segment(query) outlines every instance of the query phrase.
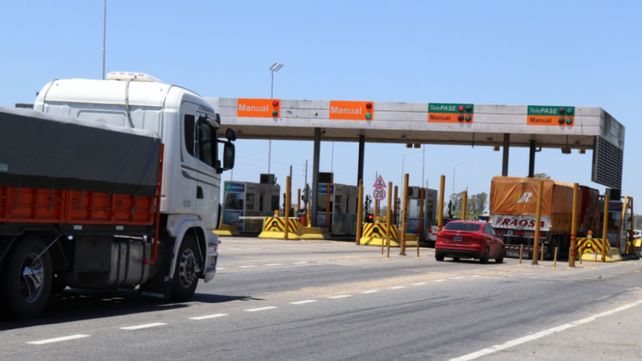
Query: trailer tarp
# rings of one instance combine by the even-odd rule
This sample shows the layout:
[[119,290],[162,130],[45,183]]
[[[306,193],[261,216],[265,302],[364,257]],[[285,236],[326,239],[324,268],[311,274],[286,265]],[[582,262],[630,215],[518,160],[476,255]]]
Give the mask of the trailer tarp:
[[8,109],[0,107],[0,185],[19,187],[56,188],[103,192],[125,193],[149,196],[154,194],[159,170],[160,140],[153,132],[105,125],[98,122],[82,121],[69,117],[52,115],[20,109]]

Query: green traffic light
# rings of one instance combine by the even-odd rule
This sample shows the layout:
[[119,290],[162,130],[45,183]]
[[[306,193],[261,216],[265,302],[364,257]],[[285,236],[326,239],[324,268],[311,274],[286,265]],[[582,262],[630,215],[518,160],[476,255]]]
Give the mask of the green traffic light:
[[473,119],[472,118],[470,115],[467,115],[465,118],[466,121],[469,122]]
[[472,112],[472,108],[473,110],[472,106],[468,105],[470,106],[466,106],[465,110],[467,111],[465,112]]
[[572,125],[573,119],[569,117],[569,118],[566,119],[566,123],[570,125],[571,123]]
[[370,120],[372,117],[371,113],[369,112],[365,114],[365,118],[368,120]]
[[279,116],[278,115],[278,110],[277,112],[276,110],[272,112],[272,116],[275,117]]

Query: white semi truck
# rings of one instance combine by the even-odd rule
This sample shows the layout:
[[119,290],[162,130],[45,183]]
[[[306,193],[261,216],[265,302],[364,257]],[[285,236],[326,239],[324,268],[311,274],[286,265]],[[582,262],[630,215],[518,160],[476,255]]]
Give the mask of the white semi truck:
[[231,130],[226,133],[226,140],[218,140],[220,118],[208,102],[193,92],[178,86],[166,84],[143,73],[118,72],[109,74],[106,80],[72,79],[50,81],[39,92],[32,111],[0,109],[0,148],[0,297],[15,318],[32,317],[43,311],[51,294],[68,287],[95,289],[135,287],[178,301],[188,300],[193,296],[199,279],[209,282],[216,272],[219,240],[212,231],[217,227],[219,209],[220,173],[233,167],[235,133]]

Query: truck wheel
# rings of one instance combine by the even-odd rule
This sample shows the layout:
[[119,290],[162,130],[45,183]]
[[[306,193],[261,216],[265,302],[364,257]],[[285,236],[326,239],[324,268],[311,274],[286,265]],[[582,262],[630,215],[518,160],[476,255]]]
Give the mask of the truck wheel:
[[198,283],[199,275],[202,269],[202,262],[194,235],[189,231],[184,237],[177,257],[176,266],[172,282],[171,300],[182,302],[190,300],[195,292]]
[[2,281],[5,292],[5,302],[9,309],[10,314],[19,319],[32,318],[42,311],[46,306],[50,296],[52,281],[52,263],[49,253],[45,252],[40,258],[35,259],[45,248],[44,242],[39,237],[29,236],[21,240],[17,240],[15,249],[9,255]]

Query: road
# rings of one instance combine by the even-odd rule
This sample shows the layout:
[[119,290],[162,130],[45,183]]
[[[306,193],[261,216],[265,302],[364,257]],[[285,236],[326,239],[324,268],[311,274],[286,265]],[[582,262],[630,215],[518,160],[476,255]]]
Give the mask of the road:
[[213,282],[200,285],[194,301],[181,304],[168,304],[151,297],[125,291],[110,294],[70,291],[55,300],[44,317],[35,322],[4,322],[0,324],[0,360],[402,360],[553,360],[589,360],[594,359],[637,360],[642,358],[642,339],[639,329],[642,318],[642,261],[631,261],[609,264],[583,263],[573,270],[560,263],[554,270],[550,261],[535,267],[510,258],[503,264],[482,265],[475,262],[436,262],[432,250],[423,248],[419,259],[412,248],[404,258],[393,249],[390,260],[381,256],[377,247],[357,247],[349,242],[259,240],[252,238],[224,238],[222,246],[219,272]]

